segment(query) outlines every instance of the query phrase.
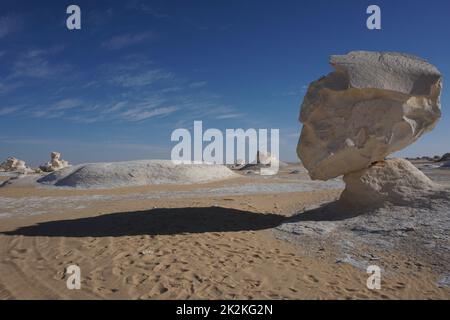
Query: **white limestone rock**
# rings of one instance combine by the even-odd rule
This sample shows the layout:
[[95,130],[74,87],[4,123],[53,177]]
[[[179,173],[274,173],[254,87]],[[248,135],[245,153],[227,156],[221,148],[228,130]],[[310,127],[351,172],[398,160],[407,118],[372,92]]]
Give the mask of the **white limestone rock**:
[[40,167],[41,170],[45,172],[51,172],[59,170],[67,167],[70,166],[68,161],[61,159],[61,154],[58,152],[52,152],[51,155],[51,161],[41,166]]
[[387,160],[378,162],[366,169],[344,175],[343,179],[346,184],[346,187],[341,196],[340,201],[346,202],[354,206],[370,206],[381,207],[389,204],[394,205],[417,207],[425,207],[433,198],[448,197],[448,193],[444,191],[444,188],[432,181],[423,173],[407,160],[401,159],[389,159]]
[[213,164],[175,164],[169,160],[141,160],[137,161],[131,161],[107,163],[94,163],[77,165],[65,168],[49,174],[36,181],[46,185],[60,187],[108,189],[112,188],[138,186],[166,184],[188,184],[212,182],[237,177],[237,175],[225,166]]
[[12,157],[8,157],[7,160],[0,164],[0,169],[1,171],[10,172],[17,172],[22,174],[26,174],[32,171],[31,169],[27,167],[25,161],[17,159],[18,158]]
[[325,180],[367,168],[374,162],[384,160],[387,155],[402,149],[414,142],[423,134],[433,129],[441,115],[440,104],[440,96],[442,84],[441,74],[434,66],[419,58],[399,53],[389,53],[356,51],[342,56],[331,56],[331,64],[336,71],[310,84],[308,91],[301,106],[300,121],[304,124],[297,148],[297,152],[312,179]]
[[257,154],[257,163],[259,164],[266,165],[270,165],[275,166],[273,165],[278,165],[279,167],[286,166],[287,164],[281,161],[274,155],[269,152],[258,151]]

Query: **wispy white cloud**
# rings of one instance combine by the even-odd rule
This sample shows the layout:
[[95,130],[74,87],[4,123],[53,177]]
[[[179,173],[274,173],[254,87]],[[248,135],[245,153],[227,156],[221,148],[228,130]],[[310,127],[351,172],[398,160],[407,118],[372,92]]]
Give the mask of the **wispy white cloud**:
[[[21,113],[24,115],[33,117],[34,118],[41,118],[50,119],[67,117],[68,112],[75,108],[79,107],[81,107],[84,103],[81,99],[75,98],[65,98],[56,101],[52,103],[47,104],[43,106],[34,102],[21,109]],[[80,109],[78,108],[77,113]]]
[[[23,117],[30,117],[44,119],[60,119],[84,124],[103,122],[137,122],[159,117],[171,116],[174,124],[180,117],[190,121],[196,119],[229,119],[241,117],[241,113],[236,112],[231,106],[226,106],[221,103],[221,96],[208,92],[203,88],[207,85],[207,81],[194,81],[180,77],[176,74],[159,67],[145,55],[135,54],[118,58],[100,65],[95,71],[95,78],[89,77],[85,83],[75,81],[73,85],[58,86],[59,90],[52,90],[49,95],[36,99],[28,96],[18,101],[26,106],[21,109],[8,109],[2,113],[9,115],[16,113]],[[30,77],[60,82],[61,77],[56,77],[60,71],[59,65],[53,63],[53,56],[65,48],[55,48],[44,49],[33,49],[22,53],[12,65],[12,74],[9,78],[11,85],[15,81],[22,81],[27,85]],[[0,82],[0,93],[12,90],[7,85]],[[78,97],[72,88],[77,84],[84,95]],[[84,79],[82,74],[78,80]],[[100,98],[99,93],[105,94]]]
[[152,59],[150,59],[147,55],[143,54],[130,54],[123,56],[112,64],[110,63],[106,63],[99,66],[99,70],[104,73],[107,72],[113,72],[118,73],[129,72],[139,70],[144,70],[151,67],[154,63]]
[[52,62],[51,56],[62,51],[64,48],[60,46],[56,46],[45,50],[39,49],[35,49],[23,52],[13,64],[13,73],[10,77],[15,78],[25,77],[32,78],[50,78],[60,74],[68,70],[69,66],[66,64],[60,64]]
[[109,107],[104,110],[103,111],[104,114],[117,112],[117,111],[121,110],[129,105],[128,104],[126,101],[120,101],[115,103],[114,103]]
[[185,117],[191,117],[194,119],[208,119],[206,118],[218,119],[221,117],[234,114],[237,114],[232,106],[222,105],[217,101],[215,97],[204,97],[203,99],[199,99],[195,97],[191,97],[190,100],[185,102],[186,109],[188,109],[190,114]]
[[173,93],[182,91],[184,89],[180,86],[173,86],[169,87],[161,89],[161,93]]
[[56,111],[50,108],[42,108],[38,109],[35,109],[30,111],[29,114],[30,115],[34,118],[40,118],[53,119],[60,118],[64,116],[64,112],[62,111]]
[[10,35],[17,32],[21,30],[23,26],[23,22],[22,19],[17,16],[13,15],[5,15],[7,16],[0,17],[0,39]]
[[177,109],[176,107],[164,107],[162,108],[158,108],[151,110],[145,110],[141,108],[139,108],[131,109],[125,112],[120,115],[123,119],[125,119],[129,121],[139,121],[144,120],[158,116],[161,116],[170,114],[178,110]]
[[102,43],[102,46],[110,50],[117,50],[134,45],[141,43],[147,40],[151,39],[155,36],[153,32],[143,32],[145,33],[131,34],[124,34],[115,36],[106,41]]
[[216,119],[223,119],[221,120],[228,119],[239,118],[243,116],[245,116],[241,113],[228,113],[230,114],[225,114],[217,116]]
[[74,98],[68,98],[59,101],[54,104],[52,109],[55,110],[65,110],[74,108],[79,106],[82,105],[82,101],[80,99]]
[[[2,75],[2,79],[0,81],[0,95],[6,95],[28,84],[28,79],[50,79],[60,75],[65,71],[70,70],[70,66],[66,64],[60,64],[53,62],[53,56],[63,51],[65,46],[53,46],[45,49],[35,48],[23,51],[21,53],[14,55],[10,54],[11,61],[4,66],[7,71]],[[0,51],[0,58],[7,54],[6,51]]]
[[8,115],[16,113],[19,111],[20,111],[21,107],[7,107],[3,108],[0,108],[0,116]]
[[136,74],[120,74],[115,76],[110,80],[114,83],[126,87],[137,87],[149,85],[157,81],[170,79],[174,76],[169,72],[165,71],[161,69],[154,69],[156,70],[151,70]]
[[96,123],[104,120],[104,117],[100,115],[96,116],[94,115],[80,114],[78,115],[66,115],[65,114],[64,119],[70,121],[77,123],[88,124]]

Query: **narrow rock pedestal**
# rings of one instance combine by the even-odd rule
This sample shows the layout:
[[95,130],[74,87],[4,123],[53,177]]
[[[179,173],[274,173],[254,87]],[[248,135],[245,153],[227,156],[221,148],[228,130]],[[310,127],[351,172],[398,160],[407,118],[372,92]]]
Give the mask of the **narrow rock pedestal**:
[[382,207],[386,205],[392,205],[422,207],[429,205],[432,199],[447,195],[448,194],[442,192],[443,188],[431,180],[411,163],[403,159],[388,159],[390,160],[380,161],[373,164],[368,168],[347,174],[343,177],[346,187],[341,196],[340,201],[360,207]]

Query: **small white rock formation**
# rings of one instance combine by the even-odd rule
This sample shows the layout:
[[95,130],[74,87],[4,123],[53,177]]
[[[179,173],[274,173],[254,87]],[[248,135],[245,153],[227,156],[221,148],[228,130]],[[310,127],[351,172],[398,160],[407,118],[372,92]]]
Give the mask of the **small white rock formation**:
[[434,66],[419,58],[399,53],[390,53],[355,51],[345,55],[331,57],[331,64],[336,71],[310,84],[308,91],[301,106],[300,121],[304,124],[297,150],[299,157],[313,179],[327,180],[345,174],[367,168],[371,163],[382,160],[388,155],[404,148],[414,142],[423,134],[433,129],[441,115],[440,102],[440,95],[442,84],[441,74]]
[[0,164],[0,169],[1,171],[12,172],[18,172],[24,174],[25,174],[31,171],[31,169],[27,167],[25,161],[17,159],[18,158],[13,157],[9,157],[6,161]]
[[59,170],[64,168],[70,166],[68,161],[64,160],[61,159],[61,154],[58,152],[52,152],[51,155],[51,161],[41,166],[40,167],[41,170],[45,172],[51,172]]
[[258,151],[257,154],[257,162],[258,164],[267,165],[271,165],[278,164],[278,166],[286,166],[287,164],[281,161],[274,155],[273,155],[269,152]]
[[37,180],[41,184],[51,185],[61,187],[88,188],[107,189],[121,187],[139,186],[165,184],[186,184],[210,182],[232,178],[239,176],[225,166],[212,164],[175,164],[169,160],[142,160],[138,161],[133,161],[106,163],[96,163],[77,165],[65,168],[51,173]]
[[[364,207],[379,207],[387,204],[398,205],[420,205],[434,197],[441,197],[441,188],[406,160],[396,159],[384,160],[387,156],[406,147],[415,141],[423,134],[433,129],[441,115],[440,100],[442,76],[434,66],[419,58],[401,53],[389,53],[356,51],[342,56],[331,56],[331,64],[336,70],[311,84],[301,106],[300,121],[304,124],[296,152],[313,180],[326,180],[343,175],[346,187],[340,198],[340,203]],[[448,193],[444,192],[446,198]]]
[[242,159],[238,159],[235,164],[229,165],[227,166],[233,170],[242,170],[249,169],[258,170],[262,167],[273,166],[283,167],[288,165],[284,162],[280,161],[277,157],[269,152],[264,152],[258,150],[256,154],[256,163],[248,163]]
[[258,164],[269,165],[273,162],[278,162],[278,158],[272,155],[268,152],[257,151],[257,162]]

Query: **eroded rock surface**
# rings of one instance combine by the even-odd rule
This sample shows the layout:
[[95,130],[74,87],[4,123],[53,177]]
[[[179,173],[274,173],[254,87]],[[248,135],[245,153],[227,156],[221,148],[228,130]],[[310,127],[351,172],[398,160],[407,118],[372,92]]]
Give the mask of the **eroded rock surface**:
[[51,172],[59,170],[67,167],[70,166],[68,161],[61,159],[61,154],[58,152],[52,152],[51,155],[51,161],[41,166],[40,167],[41,170],[45,172]]
[[122,187],[168,184],[187,184],[211,182],[237,177],[237,175],[223,165],[201,164],[175,164],[169,160],[141,160],[137,161],[131,161],[107,163],[95,163],[78,165],[65,168],[49,174],[36,181],[42,184],[59,187],[90,188],[106,189]]
[[26,165],[25,161],[17,159],[18,158],[12,157],[8,157],[7,160],[0,164],[0,171],[13,172],[17,172],[25,174],[32,170],[26,166]]
[[423,173],[407,160],[401,159],[391,159],[378,162],[366,169],[344,175],[344,180],[346,187],[341,196],[341,200],[357,206],[369,206],[380,207],[388,205],[415,206],[427,206],[433,198],[439,197],[441,189],[443,197],[449,195],[444,192],[443,188],[431,180]]

